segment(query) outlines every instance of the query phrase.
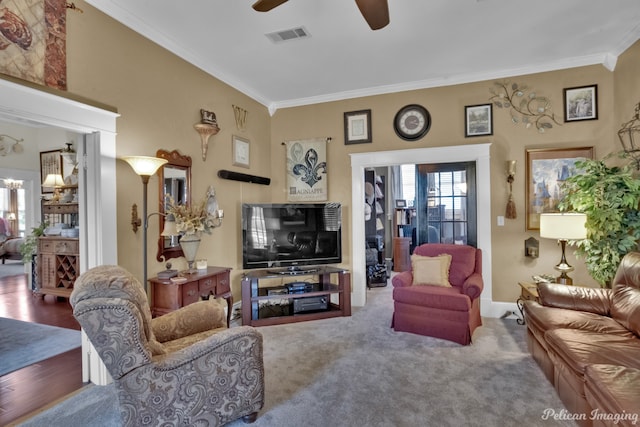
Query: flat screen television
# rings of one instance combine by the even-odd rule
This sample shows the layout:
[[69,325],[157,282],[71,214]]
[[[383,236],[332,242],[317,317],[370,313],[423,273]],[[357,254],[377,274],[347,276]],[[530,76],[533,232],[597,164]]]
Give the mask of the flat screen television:
[[341,242],[341,205],[337,203],[318,203],[304,204],[289,203],[287,204],[242,204],[242,215],[243,268],[248,269],[285,267],[292,272],[297,269],[306,270],[303,266],[342,263]]

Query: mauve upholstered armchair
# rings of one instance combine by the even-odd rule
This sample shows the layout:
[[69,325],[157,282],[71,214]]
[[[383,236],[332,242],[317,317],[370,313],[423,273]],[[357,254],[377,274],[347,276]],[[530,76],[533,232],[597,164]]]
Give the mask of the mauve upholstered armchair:
[[123,268],[116,266],[101,266],[88,270],[76,280],[70,300],[74,315],[97,351],[114,381],[116,387],[122,424],[126,426],[190,425],[205,426],[219,426],[239,418],[247,422],[254,422],[264,402],[264,375],[262,335],[252,327],[244,326],[227,329],[224,309],[216,301],[201,301],[160,317],[152,319],[146,294],[139,281]]
[[474,330],[482,324],[480,313],[480,296],[483,289],[482,268],[482,254],[480,249],[465,245],[427,243],[416,247],[412,256],[412,265],[414,265],[414,255],[426,257],[437,257],[443,254],[451,255],[448,280],[451,286],[436,285],[429,283],[414,282],[414,270],[402,272],[394,276],[392,280],[393,289],[394,311],[392,322],[394,330],[414,333],[448,340],[465,345],[470,344]]

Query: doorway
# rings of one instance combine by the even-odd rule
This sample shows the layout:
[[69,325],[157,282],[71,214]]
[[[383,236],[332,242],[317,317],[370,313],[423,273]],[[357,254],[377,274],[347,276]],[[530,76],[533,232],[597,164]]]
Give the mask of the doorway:
[[[80,269],[81,273],[92,267],[105,264],[117,264],[117,230],[115,153],[116,119],[119,115],[113,111],[86,104],[27,86],[0,79],[0,116],[20,121],[29,121],[76,132],[84,135],[82,143],[78,148],[78,155],[82,159],[79,180],[80,193],[78,197],[80,209],[79,215],[80,235]],[[99,385],[107,384],[106,370],[101,369],[97,353],[91,351],[83,340],[83,382],[91,381]]]
[[419,245],[423,243],[436,243],[459,244],[477,247],[476,200],[476,171],[475,162],[457,162],[453,163],[416,165],[416,187],[417,233],[415,245]]
[[366,302],[365,230],[363,218],[365,214],[362,201],[365,196],[364,174],[365,168],[392,166],[412,163],[417,164],[465,162],[475,162],[476,166],[477,186],[477,198],[476,202],[478,237],[478,243],[477,247],[483,250],[483,277],[485,286],[481,296],[483,313],[490,313],[492,301],[491,270],[491,220],[490,155],[490,143],[468,145],[360,153],[351,154],[352,186],[351,249],[352,279],[352,301],[354,306],[363,306]]

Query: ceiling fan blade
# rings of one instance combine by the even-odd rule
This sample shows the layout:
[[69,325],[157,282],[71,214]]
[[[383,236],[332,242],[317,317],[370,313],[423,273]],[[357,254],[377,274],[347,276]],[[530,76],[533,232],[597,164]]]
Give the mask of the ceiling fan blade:
[[266,12],[284,3],[289,0],[257,0],[252,6],[253,9],[260,12]]
[[387,0],[355,0],[357,5],[368,24],[372,30],[380,29],[389,24],[389,13]]

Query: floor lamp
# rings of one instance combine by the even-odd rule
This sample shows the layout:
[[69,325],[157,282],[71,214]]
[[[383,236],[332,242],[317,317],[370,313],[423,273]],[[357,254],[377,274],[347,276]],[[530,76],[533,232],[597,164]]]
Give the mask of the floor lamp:
[[156,173],[159,168],[169,161],[165,159],[145,156],[126,156],[121,159],[126,161],[141,178],[143,185],[143,207],[142,218],[144,222],[143,227],[143,285],[146,292],[147,290],[147,231],[148,225],[147,206],[148,202],[147,197],[147,188],[150,177]]
[[585,227],[587,218],[586,214],[578,213],[544,213],[540,215],[540,237],[545,238],[556,239],[561,245],[562,253],[560,262],[554,268],[560,272],[560,276],[556,278],[556,282],[561,284],[572,285],[574,281],[566,274],[575,269],[568,264],[565,255],[566,244],[568,240],[582,240],[587,238],[587,231]]

